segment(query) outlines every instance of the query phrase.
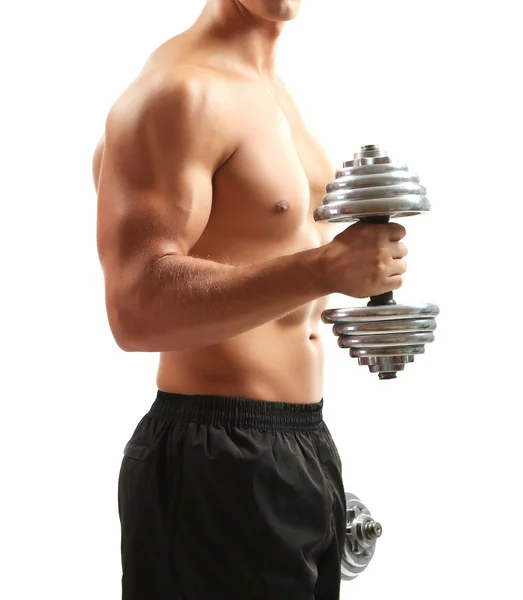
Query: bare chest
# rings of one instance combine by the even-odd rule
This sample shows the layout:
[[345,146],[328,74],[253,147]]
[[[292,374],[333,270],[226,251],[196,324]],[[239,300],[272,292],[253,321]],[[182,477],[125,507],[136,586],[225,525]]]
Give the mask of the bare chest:
[[246,90],[239,96],[229,130],[237,139],[236,150],[214,176],[212,212],[207,228],[193,251],[235,262],[240,256],[242,261],[257,260],[318,246],[329,241],[330,228],[314,223],[313,210],[320,203],[327,183],[332,176],[332,167],[325,153],[307,129],[296,109],[287,98],[277,98],[267,90]]

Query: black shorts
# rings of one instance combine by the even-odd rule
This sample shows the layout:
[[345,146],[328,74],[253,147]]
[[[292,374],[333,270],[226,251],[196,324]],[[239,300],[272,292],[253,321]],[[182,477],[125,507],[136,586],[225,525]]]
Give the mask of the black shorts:
[[118,484],[118,506],[121,525],[122,600],[334,600],[339,598],[341,574],[340,567],[345,535],[345,499],[340,458],[322,415],[323,399],[315,404],[295,404],[210,396],[187,396],[159,391],[149,413],[142,418],[124,450]]

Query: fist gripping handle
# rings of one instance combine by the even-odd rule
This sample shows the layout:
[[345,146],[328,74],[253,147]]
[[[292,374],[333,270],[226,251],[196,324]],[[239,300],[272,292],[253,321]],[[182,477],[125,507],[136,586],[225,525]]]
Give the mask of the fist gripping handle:
[[[391,305],[395,305],[396,303],[394,300],[392,291],[375,296],[371,296],[369,301],[367,305],[369,307],[376,306]],[[371,223],[385,224],[389,222],[390,218],[389,216],[377,216],[375,217],[365,217],[360,219],[360,221]]]

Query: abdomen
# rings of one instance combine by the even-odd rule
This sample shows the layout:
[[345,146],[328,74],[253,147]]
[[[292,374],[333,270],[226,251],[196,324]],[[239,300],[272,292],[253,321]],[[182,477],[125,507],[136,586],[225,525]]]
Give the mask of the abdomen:
[[311,329],[308,323],[288,324],[276,322],[269,323],[216,345],[184,351],[161,353],[156,386],[164,391],[188,394],[205,394],[240,397],[271,401],[281,401],[297,403],[310,403],[319,401],[323,393],[323,348],[321,339],[310,339]]

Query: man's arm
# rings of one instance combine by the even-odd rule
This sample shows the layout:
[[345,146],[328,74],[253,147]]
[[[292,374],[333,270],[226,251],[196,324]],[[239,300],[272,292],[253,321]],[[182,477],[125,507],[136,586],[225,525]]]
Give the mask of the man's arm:
[[127,351],[172,351],[214,344],[262,325],[333,291],[321,279],[323,254],[320,247],[268,261],[245,266],[232,266],[186,256],[205,230],[211,211],[213,174],[234,150],[216,127],[220,120],[214,95],[219,92],[187,77],[167,81],[136,84],[127,91],[111,110],[106,123],[105,146],[98,188],[97,245],[105,277],[106,304],[110,326],[118,346]]

